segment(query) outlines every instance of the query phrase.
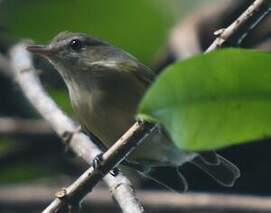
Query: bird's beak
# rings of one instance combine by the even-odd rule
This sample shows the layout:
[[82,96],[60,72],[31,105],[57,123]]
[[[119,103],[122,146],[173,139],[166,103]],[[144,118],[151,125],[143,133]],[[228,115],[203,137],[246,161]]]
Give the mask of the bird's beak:
[[55,52],[55,50],[46,46],[38,45],[30,45],[25,48],[32,53],[47,57],[52,56]]

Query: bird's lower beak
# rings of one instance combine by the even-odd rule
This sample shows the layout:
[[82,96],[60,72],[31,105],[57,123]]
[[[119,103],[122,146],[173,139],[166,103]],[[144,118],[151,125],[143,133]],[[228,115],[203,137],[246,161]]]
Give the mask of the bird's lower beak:
[[53,51],[55,50],[46,46],[38,45],[30,45],[25,48],[32,53],[37,54],[43,56],[49,56],[53,55],[55,51]]

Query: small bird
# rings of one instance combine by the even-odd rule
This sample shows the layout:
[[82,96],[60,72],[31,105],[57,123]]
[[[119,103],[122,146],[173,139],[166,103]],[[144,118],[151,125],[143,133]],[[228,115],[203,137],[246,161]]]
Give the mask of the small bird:
[[[146,66],[141,63],[134,57],[128,53],[108,43],[81,33],[62,32],[55,37],[47,46],[37,45],[31,45],[27,47],[30,52],[41,55],[49,60],[60,74],[64,80],[69,92],[71,103],[77,118],[82,127],[88,131],[101,141],[105,147],[109,147],[126,132],[135,121],[135,116],[139,102],[148,88],[155,78],[154,72]],[[190,162],[197,166],[206,172],[218,182],[224,186],[232,186],[240,175],[239,169],[226,159],[214,152],[203,153],[187,152],[176,147],[171,141],[161,126],[160,130],[150,136],[133,152],[127,157],[126,164],[136,168],[137,170],[169,188],[172,189],[171,185],[157,175],[159,170],[166,167],[173,168],[176,172],[183,185],[183,189],[187,190],[187,182],[180,172],[180,168],[185,162]]]

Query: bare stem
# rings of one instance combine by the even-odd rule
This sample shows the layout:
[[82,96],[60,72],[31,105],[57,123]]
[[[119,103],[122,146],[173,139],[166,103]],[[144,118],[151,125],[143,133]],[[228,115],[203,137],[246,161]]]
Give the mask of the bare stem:
[[207,53],[221,47],[225,42],[226,41],[232,36],[245,24],[246,24],[249,19],[254,16],[261,7],[265,4],[265,0],[255,0],[247,9],[244,13],[239,16],[231,25],[224,29],[222,29],[217,38],[209,47],[205,52]]

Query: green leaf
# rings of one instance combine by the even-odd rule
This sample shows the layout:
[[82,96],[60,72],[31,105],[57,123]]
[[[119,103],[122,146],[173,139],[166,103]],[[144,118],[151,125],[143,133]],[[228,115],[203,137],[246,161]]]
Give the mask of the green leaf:
[[69,115],[73,115],[73,111],[71,106],[67,91],[62,89],[58,89],[54,88],[49,85],[46,85],[46,90],[52,98],[58,105],[63,111]]
[[170,135],[174,143],[181,149],[196,151],[202,151],[220,148],[227,146],[265,138],[271,136],[271,54],[248,50],[234,49],[215,51],[205,55],[201,55],[185,61],[177,63],[169,67],[156,81],[149,90],[140,105],[138,118],[161,122]]

